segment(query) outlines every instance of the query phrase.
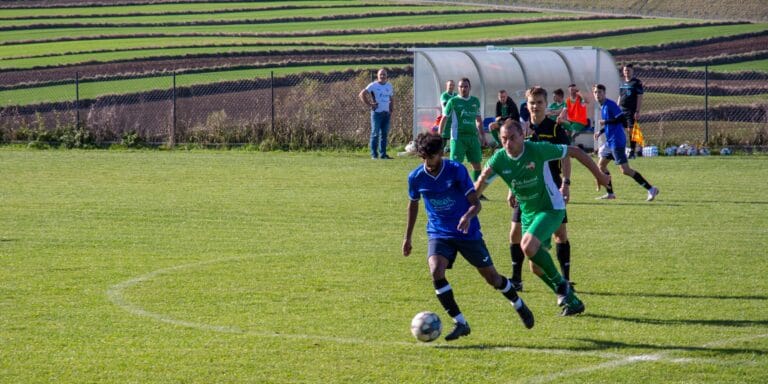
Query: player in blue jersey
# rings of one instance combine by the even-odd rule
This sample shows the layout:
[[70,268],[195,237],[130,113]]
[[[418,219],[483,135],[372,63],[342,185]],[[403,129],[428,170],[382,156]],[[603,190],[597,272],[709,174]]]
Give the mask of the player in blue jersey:
[[417,151],[424,162],[408,175],[408,192],[410,200],[408,205],[407,224],[402,250],[404,256],[410,256],[412,249],[412,235],[419,209],[419,200],[423,198],[427,216],[427,230],[428,240],[427,259],[436,295],[442,306],[455,322],[455,327],[444,339],[451,341],[470,334],[470,327],[455,300],[452,289],[445,276],[446,269],[451,269],[458,252],[474,266],[487,282],[502,293],[512,304],[526,327],[530,329],[534,326],[534,318],[532,313],[518,295],[509,279],[501,275],[496,271],[480,231],[480,225],[477,215],[482,207],[467,169],[460,163],[447,159],[443,159],[443,142],[440,136],[421,133],[415,140]]
[[[594,139],[597,141],[600,135],[605,133],[606,137],[606,144],[600,149],[598,166],[602,172],[608,175],[610,174],[607,168],[609,162],[612,158],[618,166],[623,174],[633,178],[637,183],[647,190],[647,201],[653,201],[659,193],[659,189],[651,185],[640,173],[629,167],[628,160],[625,152],[626,142],[626,136],[624,132],[624,118],[623,113],[619,106],[612,100],[608,99],[605,94],[606,90],[605,85],[598,84],[593,87],[593,94],[601,106],[601,119],[599,122],[602,128],[594,133]],[[607,194],[600,197],[597,199],[615,199],[615,195],[613,189],[612,184],[608,184],[607,189]]]

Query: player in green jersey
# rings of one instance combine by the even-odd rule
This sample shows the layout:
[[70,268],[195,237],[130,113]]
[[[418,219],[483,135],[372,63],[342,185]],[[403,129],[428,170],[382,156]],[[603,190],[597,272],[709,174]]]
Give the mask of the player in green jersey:
[[497,151],[489,160],[475,184],[476,189],[487,183],[488,178],[498,175],[506,183],[520,206],[523,235],[521,245],[525,256],[538,266],[550,282],[549,287],[554,289],[558,299],[558,305],[564,306],[561,316],[575,315],[584,311],[585,306],[572,290],[570,285],[557,270],[548,251],[550,247],[552,234],[561,225],[565,212],[565,203],[558,186],[554,183],[548,162],[569,156],[575,158],[591,171],[599,186],[608,184],[610,177],[602,173],[592,159],[578,147],[538,142],[525,141],[521,124],[508,119],[499,133],[503,148]]
[[[446,91],[441,94],[440,98],[441,104],[441,108],[444,109],[450,99],[458,95],[455,90],[455,80],[448,80],[446,83]],[[443,139],[445,147],[448,147],[451,138],[450,135],[450,130],[444,130],[441,136]],[[446,126],[450,127],[451,125],[450,116]],[[446,153],[450,148],[446,148]]]
[[[457,162],[463,163],[465,156],[472,166],[471,177],[473,181],[477,180],[481,172],[482,152],[481,146],[486,144],[483,133],[482,120],[480,113],[480,102],[478,98],[470,95],[471,84],[469,78],[463,78],[458,82],[459,95],[450,99],[443,110],[443,117],[438,131],[441,136],[446,129],[451,129],[450,159]],[[450,127],[445,124],[449,117],[452,123]]]

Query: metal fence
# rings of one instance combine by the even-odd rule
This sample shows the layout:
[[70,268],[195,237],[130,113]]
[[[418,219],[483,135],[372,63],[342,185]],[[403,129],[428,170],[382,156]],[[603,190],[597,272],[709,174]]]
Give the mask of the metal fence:
[[[373,70],[306,74],[243,80],[226,80],[223,72],[214,72],[106,80],[78,78],[44,85],[22,84],[0,88],[0,137],[3,142],[47,143],[71,147],[125,144],[220,146],[251,145],[266,149],[304,149],[366,147],[371,123],[368,110],[357,98],[358,92],[376,77]],[[765,146],[768,141],[768,74],[759,72],[737,73],[679,70],[666,68],[638,67],[634,73],[644,82],[646,90],[640,120],[647,143],[660,146],[688,143],[695,145]],[[412,69],[390,69],[390,78],[395,90],[395,107],[390,138],[393,145],[403,145],[412,138]]]

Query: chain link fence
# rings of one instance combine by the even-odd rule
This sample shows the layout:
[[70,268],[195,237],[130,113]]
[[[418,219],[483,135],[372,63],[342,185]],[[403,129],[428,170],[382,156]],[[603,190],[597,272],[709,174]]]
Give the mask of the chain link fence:
[[635,76],[643,81],[645,89],[640,121],[646,141],[663,147],[685,143],[697,146],[734,146],[747,147],[768,145],[768,74],[757,72],[742,72],[732,73],[712,72],[706,67],[700,71],[652,67],[640,67],[635,69]]
[[[341,72],[300,74],[277,77],[268,73],[265,77],[242,80],[228,80],[226,72],[210,72],[121,79],[76,79],[44,84],[21,84],[0,88],[0,137],[3,143],[19,142],[70,147],[107,146],[114,144],[129,146],[152,145],[218,147],[250,145],[263,150],[298,150],[328,148],[361,148],[367,146],[370,130],[369,110],[357,98],[358,92],[375,79],[375,70],[349,70]],[[768,74],[760,72],[729,73],[650,67],[636,67],[635,75],[645,83],[645,93],[640,119],[646,143],[663,147],[682,144],[718,146],[759,147],[768,145]],[[389,141],[394,145],[403,145],[411,139],[413,123],[413,88],[412,67],[390,69],[390,78],[395,90],[395,107]]]

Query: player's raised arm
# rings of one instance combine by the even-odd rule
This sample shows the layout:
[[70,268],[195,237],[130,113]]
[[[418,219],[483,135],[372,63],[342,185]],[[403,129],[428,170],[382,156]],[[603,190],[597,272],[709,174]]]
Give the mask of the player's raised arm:
[[568,156],[575,158],[587,168],[592,173],[596,180],[598,187],[603,186],[607,186],[610,181],[610,176],[603,173],[591,158],[581,148],[574,146],[568,146]]
[[490,167],[486,167],[481,173],[477,180],[475,181],[474,185],[476,192],[478,196],[482,194],[487,185],[490,184],[495,174]]

